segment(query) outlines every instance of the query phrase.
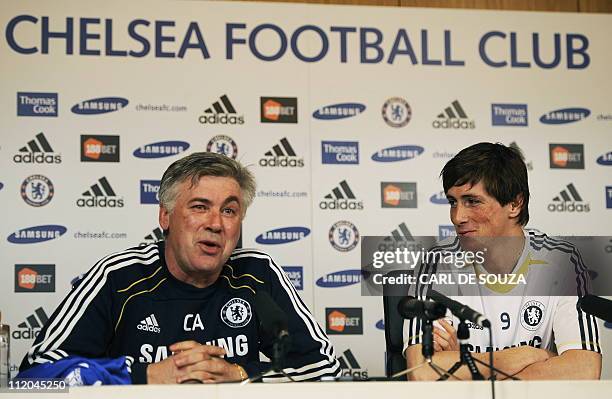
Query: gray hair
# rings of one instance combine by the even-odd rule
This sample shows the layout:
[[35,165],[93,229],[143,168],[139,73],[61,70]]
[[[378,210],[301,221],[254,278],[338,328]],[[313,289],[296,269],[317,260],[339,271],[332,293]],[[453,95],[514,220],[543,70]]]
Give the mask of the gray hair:
[[247,168],[236,161],[224,155],[210,152],[196,152],[172,163],[164,173],[161,182],[159,192],[159,199],[160,205],[166,208],[170,214],[172,213],[178,194],[177,186],[190,178],[192,185],[197,184],[201,177],[207,176],[226,177],[233,178],[241,188],[243,206],[242,213],[243,217],[254,198],[256,189],[256,184],[254,176]]

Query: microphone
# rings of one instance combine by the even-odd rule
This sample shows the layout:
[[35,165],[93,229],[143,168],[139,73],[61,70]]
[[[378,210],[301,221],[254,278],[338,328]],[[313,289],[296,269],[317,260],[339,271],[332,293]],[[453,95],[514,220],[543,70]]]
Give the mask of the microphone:
[[272,369],[276,371],[282,371],[285,357],[290,345],[290,339],[288,329],[288,319],[285,313],[272,298],[268,292],[264,291],[258,291],[254,298],[254,302],[261,326],[264,332],[268,333],[273,337],[272,354],[271,358],[272,364]]
[[604,298],[589,294],[579,299],[578,303],[581,310],[585,312],[603,320],[607,322],[612,322],[612,301]]
[[485,318],[482,314],[461,303],[451,299],[444,295],[434,290],[431,290],[428,297],[436,302],[440,303],[447,307],[451,312],[461,320],[466,320],[485,328],[491,328],[491,324],[489,320]]
[[288,330],[288,321],[287,316],[284,312],[272,298],[268,292],[264,291],[258,291],[254,300],[261,325],[264,331],[272,335],[276,339],[289,335]]
[[445,316],[447,308],[443,304],[428,300],[419,300],[412,296],[406,296],[399,301],[397,308],[400,315],[405,319],[415,318],[415,317],[428,319],[429,320],[436,320]]

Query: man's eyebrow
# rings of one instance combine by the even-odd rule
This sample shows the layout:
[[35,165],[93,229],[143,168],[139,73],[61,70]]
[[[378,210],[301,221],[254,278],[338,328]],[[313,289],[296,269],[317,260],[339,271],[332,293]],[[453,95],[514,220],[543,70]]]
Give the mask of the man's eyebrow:
[[[189,200],[188,203],[197,203],[212,204],[212,202],[210,199],[203,197],[196,197]],[[226,205],[232,202],[236,202],[240,205],[240,199],[236,196],[229,196],[224,200],[222,204]]]
[[461,198],[482,198],[482,196],[478,194],[472,193],[469,193],[461,195]]
[[196,197],[189,200],[188,203],[197,203],[195,202],[209,204],[212,202],[208,199],[203,197]]
[[223,202],[224,205],[226,205],[232,202],[237,202],[240,206],[241,204],[239,198],[236,196],[228,196]]

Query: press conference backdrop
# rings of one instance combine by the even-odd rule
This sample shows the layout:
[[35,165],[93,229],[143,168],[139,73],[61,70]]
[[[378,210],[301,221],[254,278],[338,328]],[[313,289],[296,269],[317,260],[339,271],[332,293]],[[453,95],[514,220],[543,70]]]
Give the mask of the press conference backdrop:
[[[531,226],[553,235],[610,235],[612,196],[612,82],[610,78],[612,17],[605,15],[474,11],[283,4],[176,1],[85,2],[75,1],[4,1],[1,11],[0,78],[2,84],[0,126],[0,200],[2,204],[0,290],[2,320],[12,326],[11,363],[17,366],[48,316],[70,289],[70,282],[107,253],[159,239],[157,195],[161,174],[170,163],[194,151],[218,151],[250,165],[258,180],[257,196],[244,222],[242,245],[268,251],[282,265],[333,341],[346,373],[361,377],[384,374],[384,338],[381,298],[360,296],[359,275],[361,235],[451,235],[452,229],[438,176],[441,168],[459,149],[479,141],[496,141],[521,148],[529,165]],[[612,334],[608,327],[601,330],[604,349]],[[604,377],[612,376],[608,363],[604,360]],[[612,242],[604,250],[612,257]]]

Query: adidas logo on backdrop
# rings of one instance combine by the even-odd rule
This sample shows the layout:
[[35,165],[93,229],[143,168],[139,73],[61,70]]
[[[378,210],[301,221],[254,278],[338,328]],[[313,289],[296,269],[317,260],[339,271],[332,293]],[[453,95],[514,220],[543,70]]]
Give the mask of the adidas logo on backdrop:
[[77,207],[87,207],[92,208],[96,207],[107,208],[120,208],[124,206],[124,201],[122,197],[118,197],[108,181],[106,177],[102,177],[86,191],[82,193],[82,197],[77,200]]
[[345,179],[339,183],[339,185],[333,189],[331,193],[327,194],[319,204],[319,208],[325,210],[363,210],[364,208],[362,201],[357,200],[353,192],[346,181]]
[[199,116],[198,120],[202,124],[207,124],[240,125],[244,124],[244,115],[237,115],[236,110],[227,95],[222,95],[219,101],[214,102],[211,107],[205,109],[203,114]]
[[590,212],[590,204],[584,201],[576,189],[573,183],[569,183],[559,194],[553,198],[552,203],[548,204],[547,211],[554,212]]
[[13,156],[13,161],[17,163],[58,164],[62,162],[61,154],[56,154],[47,140],[44,134],[41,132],[36,135],[34,139],[27,142],[26,146],[20,148],[18,153]]
[[475,124],[474,120],[470,120],[458,100],[454,100],[451,105],[445,108],[444,111],[437,115],[437,119],[432,122],[432,126],[437,129],[475,129]]
[[343,353],[338,359],[340,366],[342,370],[342,376],[351,376],[357,379],[362,379],[364,380],[368,378],[368,369],[362,369],[360,365],[350,349],[346,349]]
[[143,238],[143,242],[140,243],[139,246],[144,246],[155,243],[164,239],[163,232],[161,228],[157,227],[149,234],[148,234]]
[[288,138],[282,138],[279,144],[274,145],[271,150],[267,151],[264,155],[264,158],[259,159],[259,165],[263,167],[304,167],[304,159],[298,157],[293,148],[287,139]]
[[38,307],[33,314],[29,315],[24,322],[18,324],[17,328],[12,332],[11,337],[16,340],[23,339],[33,339],[37,337],[40,331],[45,324],[49,320],[47,315],[42,307]]

